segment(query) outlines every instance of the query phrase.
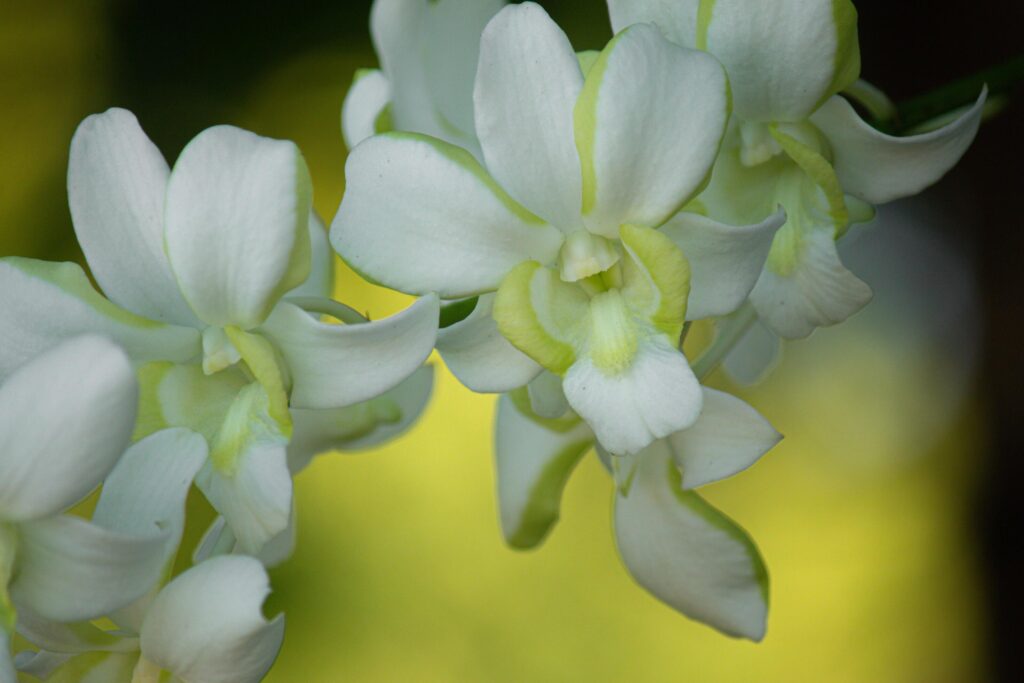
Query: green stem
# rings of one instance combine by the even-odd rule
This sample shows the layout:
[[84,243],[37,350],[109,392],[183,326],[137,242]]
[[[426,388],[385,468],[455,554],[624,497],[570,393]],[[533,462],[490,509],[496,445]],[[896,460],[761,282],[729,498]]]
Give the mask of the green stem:
[[757,313],[748,302],[729,318],[724,319],[717,336],[710,346],[692,365],[693,370],[698,379],[702,381],[723,362],[725,358],[736,346],[757,319]]
[[368,322],[368,318],[364,316],[352,308],[342,303],[329,299],[318,297],[297,296],[287,298],[286,301],[300,307],[305,311],[329,316],[348,324],[358,324]]

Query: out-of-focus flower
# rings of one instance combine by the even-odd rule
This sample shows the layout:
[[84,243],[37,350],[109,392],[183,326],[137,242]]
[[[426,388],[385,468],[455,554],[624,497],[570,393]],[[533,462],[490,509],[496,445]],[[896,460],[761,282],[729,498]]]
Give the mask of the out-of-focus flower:
[[743,302],[756,280],[781,213],[746,227],[727,226],[699,216],[677,216],[679,210],[706,181],[728,118],[728,89],[722,67],[706,54],[673,46],[651,26],[635,26],[619,34],[600,55],[576,57],[565,35],[538,5],[526,3],[501,10],[483,32],[475,90],[475,121],[486,169],[469,152],[429,136],[407,133],[382,134],[362,144],[349,156],[347,193],[332,227],[332,245],[354,269],[398,290],[453,299],[481,295],[472,314],[444,335],[439,348],[457,349],[453,369],[471,389],[503,392],[525,384],[544,368],[562,377],[568,403],[594,428],[601,443],[614,453],[633,453],[695,421],[702,405],[700,388],[678,346],[684,319],[726,314]]

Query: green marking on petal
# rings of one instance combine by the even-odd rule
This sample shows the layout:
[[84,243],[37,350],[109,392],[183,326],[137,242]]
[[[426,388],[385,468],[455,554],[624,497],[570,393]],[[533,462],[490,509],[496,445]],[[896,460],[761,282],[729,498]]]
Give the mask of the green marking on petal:
[[755,543],[743,529],[725,514],[710,505],[694,492],[683,489],[681,472],[670,458],[666,463],[669,486],[677,500],[703,519],[710,525],[720,530],[744,548],[749,558],[765,604],[769,604],[769,577],[766,565]]
[[67,294],[80,300],[103,316],[124,325],[141,329],[157,329],[167,327],[162,323],[141,317],[122,309],[105,298],[93,287],[82,268],[76,264],[68,262],[58,263],[18,257],[6,257],[1,260],[32,277],[49,283],[57,287]]
[[716,0],[700,0],[697,16],[697,23],[695,41],[695,47],[700,50],[707,50],[708,35],[710,26],[712,19],[714,6]]
[[571,411],[558,418],[545,418],[537,415],[533,410],[527,386],[522,386],[508,393],[510,399],[517,410],[524,416],[545,429],[559,433],[566,433],[579,425],[583,421],[578,415]]
[[594,444],[593,439],[585,438],[570,444],[562,449],[546,465],[531,490],[517,529],[507,540],[510,546],[521,549],[528,549],[536,546],[547,534],[560,517],[560,504],[561,494],[572,472],[578,463]]
[[610,57],[621,37],[629,31],[628,27],[612,39],[599,54],[587,71],[583,86],[574,108],[574,134],[577,151],[581,162],[582,182],[582,199],[581,210],[584,215],[589,214],[596,204],[597,179],[594,158],[594,150],[596,138],[598,98]]
[[138,412],[132,441],[137,441],[171,426],[164,415],[160,393],[160,386],[174,366],[171,362],[159,361],[143,365],[137,372],[140,387]]
[[14,633],[16,622],[16,612],[6,588],[12,579],[14,574],[17,545],[17,533],[13,526],[0,523],[0,628],[10,634]]
[[272,402],[263,386],[256,381],[245,387],[239,392],[227,413],[210,451],[210,460],[215,469],[224,476],[231,477],[237,472],[242,458],[252,448],[267,444],[286,444],[290,437],[290,418],[288,425],[288,433],[282,432],[280,420],[273,414]]
[[387,133],[387,136],[397,139],[412,140],[429,145],[452,162],[474,175],[508,210],[526,223],[540,225],[547,225],[545,221],[534,214],[520,204],[508,194],[467,150],[435,138],[423,134],[401,131]]
[[245,332],[234,326],[229,326],[224,330],[255,378],[264,389],[269,402],[268,409],[269,414],[277,423],[281,432],[286,438],[290,438],[292,431],[292,424],[288,406],[288,382],[286,372],[275,348],[267,339],[258,334]]
[[844,90],[859,78],[861,66],[857,25],[858,16],[857,11],[851,0],[832,0],[833,25],[836,31],[836,51],[834,55],[833,78],[829,87],[816,105],[815,110],[832,96]]
[[591,310],[590,344],[589,355],[597,367],[609,374],[617,374],[623,372],[631,365],[639,346],[639,334],[626,303],[620,290],[613,289],[593,297],[590,302]]
[[596,62],[601,53],[599,50],[588,50],[575,53],[582,73],[585,78]]
[[829,214],[836,228],[837,237],[849,225],[849,214],[840,182],[833,167],[825,157],[807,144],[782,131],[774,123],[771,128],[772,134],[786,153],[824,192],[829,204]]
[[559,375],[564,374],[576,359],[576,347],[579,343],[584,323],[588,315],[588,299],[581,288],[561,282],[557,274],[533,260],[522,263],[508,273],[501,283],[494,302],[493,316],[501,333],[515,346],[542,366]]
[[389,101],[380,111],[374,121],[373,128],[375,134],[382,134],[390,132],[394,130],[393,111],[392,105]]
[[619,229],[623,245],[631,257],[624,262],[625,269],[623,294],[632,309],[642,313],[661,331],[668,335],[673,341],[678,340],[684,324],[690,287],[690,265],[683,252],[666,236],[657,230],[633,225],[624,225]]

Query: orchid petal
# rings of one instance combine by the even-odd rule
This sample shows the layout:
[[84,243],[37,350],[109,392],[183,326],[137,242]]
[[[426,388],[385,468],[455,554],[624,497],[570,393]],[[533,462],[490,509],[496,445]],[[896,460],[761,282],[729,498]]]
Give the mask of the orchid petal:
[[292,380],[291,406],[295,408],[339,408],[372,398],[394,387],[418,369],[431,353],[437,334],[439,304],[436,295],[427,295],[402,312],[383,320],[351,325],[336,325],[319,322],[294,305],[283,302],[276,309],[261,330],[274,342],[285,360]]
[[347,192],[331,227],[331,244],[351,267],[374,280],[404,292],[422,294],[437,292],[442,298],[453,299],[495,290],[505,274],[521,261],[535,259],[547,263],[554,260],[562,243],[561,232],[537,218],[510,197],[467,151],[432,138],[404,133],[391,133],[368,140],[349,155],[346,167]]
[[312,190],[305,161],[294,143],[265,138],[231,126],[217,126],[201,132],[185,147],[171,173],[167,191],[165,241],[168,257],[186,300],[202,321],[213,326],[235,325],[248,330],[262,323],[282,294],[304,282],[310,274],[310,246],[308,226]]
[[237,394],[251,381],[236,367],[207,376],[199,365],[183,365],[161,362],[143,366],[138,372],[141,387],[140,408],[133,437],[137,440],[171,427],[183,427],[201,434],[211,443],[216,436]]
[[757,548],[741,528],[694,493],[681,489],[679,472],[663,450],[654,450],[641,457],[628,495],[617,494],[615,508],[615,530],[619,551],[628,569],[638,583],[672,608],[730,635],[757,641],[764,637],[768,597],[767,573]]
[[42,618],[26,607],[19,606],[17,631],[34,645],[50,653],[77,654],[96,651],[113,652],[130,652],[137,649],[137,640],[119,635],[101,629],[89,622],[62,623]]
[[492,314],[495,294],[481,295],[469,316],[458,322],[438,331],[436,347],[449,369],[462,383],[473,391],[485,393],[499,393],[511,390],[527,383],[541,371],[541,367],[531,359],[513,346],[500,332]]
[[53,653],[39,653],[29,666],[22,668],[27,672],[31,667],[32,671],[48,672],[45,680],[49,683],[131,683],[133,679],[133,670],[138,659],[138,653],[89,652],[66,658],[62,661],[55,661]]
[[958,162],[973,141],[979,128],[988,91],[984,88],[976,103],[953,122],[935,131],[906,137],[894,137],[876,130],[862,120],[850,103],[838,96],[830,98],[810,120],[826,135],[831,147],[835,169],[844,190],[870,203],[879,204],[916,194],[936,182]]
[[153,320],[197,327],[198,321],[182,296],[164,251],[164,205],[169,169],[161,153],[145,134],[133,114],[123,109],[112,108],[103,113],[87,117],[79,126],[72,140],[68,172],[68,198],[77,237],[95,278],[111,301],[136,314]]
[[558,429],[547,428],[538,421],[521,413],[507,394],[499,399],[495,436],[496,472],[502,531],[508,545],[522,549],[532,548],[541,543],[558,519],[562,492],[569,477],[578,462],[593,445],[595,437],[586,424],[578,420],[567,428],[560,424]]
[[136,316],[109,302],[94,289],[80,267],[72,263],[55,263],[15,257],[0,258],[0,379],[38,354],[66,339],[87,333],[95,333],[116,341],[136,363],[158,360],[186,362],[201,352],[199,332],[192,328],[167,325]]
[[543,371],[526,386],[531,409],[539,418],[558,419],[566,415],[569,410],[569,406],[562,387],[562,378],[548,371]]
[[655,440],[690,426],[699,418],[702,401],[700,387],[684,356],[661,336],[641,340],[629,366],[619,373],[609,373],[599,368],[589,356],[583,357],[571,367],[565,377],[563,387],[570,406],[593,428],[599,443],[616,456],[637,453]]
[[737,343],[724,359],[722,367],[733,381],[744,386],[753,386],[766,377],[780,363],[782,352],[781,338],[760,321],[756,321]]
[[186,680],[207,683],[255,683],[261,680],[273,663],[281,646],[284,630],[283,614],[268,622],[262,615],[261,606],[270,591],[269,580],[263,567],[254,559],[241,556],[221,556],[209,560],[186,571],[166,586],[154,600],[141,630],[141,650],[146,659]]
[[377,133],[378,122],[388,106],[391,98],[391,86],[387,77],[378,69],[358,70],[343,102],[341,119],[343,137],[348,150],[354,149],[359,143]]
[[589,72],[575,110],[575,141],[583,169],[583,217],[589,231],[616,239],[621,225],[627,222],[655,228],[677,212],[707,182],[723,136],[729,114],[728,83],[723,69],[712,56],[671,44],[651,25],[636,25],[617,35],[608,45]]
[[509,194],[538,215],[567,232],[581,226],[580,213],[581,191],[580,162],[574,145],[573,110],[583,84],[581,70],[568,38],[539,5],[529,2],[518,5],[509,5],[495,16],[483,31],[474,97],[477,132],[487,167]]
[[685,318],[693,320],[726,315],[740,307],[755,285],[767,258],[775,234],[786,221],[785,211],[780,211],[757,224],[742,226],[730,226],[690,212],[680,212],[660,229],[686,256],[691,268],[690,289]]
[[136,600],[156,583],[164,567],[164,550],[168,535],[155,533],[145,536],[131,536],[113,532],[78,517],[62,515],[19,525],[18,573],[11,585],[11,595],[17,605],[22,603],[42,617],[58,621],[75,621],[91,619],[107,614]]
[[311,249],[311,270],[307,279],[300,285],[287,293],[285,297],[313,297],[329,299],[333,295],[334,285],[334,263],[335,255],[330,245],[325,225],[315,211],[310,211],[308,227]]
[[39,356],[15,372],[0,388],[0,519],[8,521],[32,520],[55,514],[71,506],[96,488],[116,463],[129,443],[135,417],[138,392],[133,370],[123,351],[107,340],[92,336],[83,336],[64,343]]

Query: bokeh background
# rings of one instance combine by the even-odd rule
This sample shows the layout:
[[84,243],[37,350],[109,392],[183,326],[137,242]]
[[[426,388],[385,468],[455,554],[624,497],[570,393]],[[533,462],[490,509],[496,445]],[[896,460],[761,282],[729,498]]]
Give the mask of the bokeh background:
[[[495,509],[491,433],[495,399],[463,389],[439,364],[435,399],[416,430],[377,452],[325,456],[297,478],[299,545],[293,560],[273,572],[275,591],[266,609],[288,613],[287,641],[269,682],[358,681],[623,681],[925,683],[1023,680],[1021,523],[1022,335],[1024,328],[1021,111],[1019,95],[986,127],[962,164],[936,187],[914,200],[892,204],[843,246],[849,263],[876,289],[875,303],[846,324],[785,347],[780,368],[766,383],[742,391],[788,438],[748,473],[707,489],[708,497],[753,533],[773,575],[769,635],[761,645],[731,640],[670,611],[633,584],[616,557],[610,526],[611,485],[594,458],[585,461],[567,487],[561,523],[540,550],[519,554],[502,545]],[[312,169],[317,210],[329,221],[345,189],[339,108],[355,68],[376,65],[367,30],[369,0],[247,3],[0,0],[0,254],[81,261],[68,214],[64,183],[69,139],[82,117],[114,105],[131,108],[170,161],[195,132],[226,122],[299,143]],[[902,101],[1017,56],[1024,13],[1020,2],[905,3],[859,1],[864,76]],[[578,49],[601,47],[610,35],[602,0],[541,2],[566,29]],[[361,282],[339,264],[338,297],[378,318],[406,306],[405,298]]]

